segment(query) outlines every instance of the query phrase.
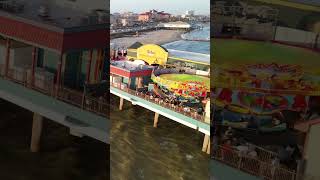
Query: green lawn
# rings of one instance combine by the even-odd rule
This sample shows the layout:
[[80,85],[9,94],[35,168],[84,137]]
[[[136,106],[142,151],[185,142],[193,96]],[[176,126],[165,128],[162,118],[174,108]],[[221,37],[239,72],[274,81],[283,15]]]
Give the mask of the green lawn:
[[186,82],[191,81],[204,82],[208,88],[209,86],[210,88],[210,79],[207,77],[195,75],[185,74],[164,74],[160,75],[161,78],[174,81]]
[[213,39],[212,44],[213,63],[221,65],[224,64],[231,64],[233,65],[242,64],[270,63],[287,64],[302,65],[305,71],[310,72],[314,74],[320,74],[320,53],[315,52],[310,50],[267,42],[248,41],[244,40],[228,39]]

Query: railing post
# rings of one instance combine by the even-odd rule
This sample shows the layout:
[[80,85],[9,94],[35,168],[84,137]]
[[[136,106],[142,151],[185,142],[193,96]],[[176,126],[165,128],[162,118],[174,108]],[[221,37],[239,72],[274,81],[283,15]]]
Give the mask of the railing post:
[[61,82],[62,66],[63,57],[63,53],[61,53],[60,56],[58,63],[57,72],[56,86],[56,90],[55,94],[57,98],[58,96],[58,95],[60,88]]
[[239,160],[238,165],[238,169],[241,169],[242,157],[239,153]]
[[35,76],[35,71],[37,60],[37,48],[35,47],[33,47],[32,56],[32,67],[31,71],[32,69],[31,76],[31,84],[32,88],[34,86]]
[[5,71],[4,76],[7,77],[8,75],[9,66],[10,60],[10,56],[11,44],[11,40],[8,38],[7,37],[6,44],[6,52],[5,67]]
[[[259,167],[259,172],[258,172],[260,177],[263,177],[262,173],[263,175],[262,171],[263,173],[263,163],[259,161],[260,166]],[[273,180],[273,176],[272,174],[272,178]]]
[[291,176],[291,180],[295,180],[295,178],[296,172],[294,170]]
[[89,53],[89,63],[88,61],[87,67],[86,74],[87,72],[86,77],[86,82],[89,83],[90,83],[91,68],[93,54],[93,50],[91,49]]

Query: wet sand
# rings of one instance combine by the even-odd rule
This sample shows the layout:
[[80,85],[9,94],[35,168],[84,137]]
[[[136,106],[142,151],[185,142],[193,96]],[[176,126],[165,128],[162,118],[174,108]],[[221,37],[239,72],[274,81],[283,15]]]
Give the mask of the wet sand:
[[174,41],[181,40],[181,34],[185,33],[183,31],[175,30],[159,30],[157,31],[143,32],[139,37],[131,36],[113,39],[112,38],[111,43],[115,43],[118,47],[127,47],[135,43],[136,42],[140,42],[144,44],[163,44],[168,43]]

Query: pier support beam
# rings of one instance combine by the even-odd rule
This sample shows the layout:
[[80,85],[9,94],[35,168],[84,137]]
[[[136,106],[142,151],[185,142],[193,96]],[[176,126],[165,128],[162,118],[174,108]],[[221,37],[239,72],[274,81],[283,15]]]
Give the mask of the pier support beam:
[[124,99],[120,97],[120,99],[119,110],[122,110],[123,109]]
[[32,132],[31,143],[30,148],[31,152],[38,152],[40,147],[40,143],[42,128],[43,121],[43,117],[40,115],[36,113],[34,113],[33,119]]
[[37,58],[38,54],[37,55],[38,50],[37,52],[38,49],[35,47],[33,47],[32,56],[32,65],[31,80],[31,86],[34,86],[35,78],[35,71],[37,62]]
[[156,128],[158,124],[159,114],[160,113],[155,113],[154,118],[154,127]]
[[143,86],[143,77],[137,77],[137,86],[138,88],[142,88]]
[[8,76],[8,73],[10,65],[10,60],[11,44],[11,39],[8,38],[6,41],[6,49],[5,64],[4,75],[7,76]]
[[60,56],[57,67],[57,74],[56,83],[56,87],[55,94],[57,98],[61,85],[61,83],[62,69],[63,57],[63,53],[61,54],[60,55]]
[[93,51],[92,48],[89,52],[89,60],[87,64],[86,75],[86,82],[88,83],[92,82],[90,80],[92,79],[90,78],[91,72],[92,61],[93,55]]
[[203,143],[202,151],[208,153],[206,154],[210,154],[210,136],[209,135],[205,135]]

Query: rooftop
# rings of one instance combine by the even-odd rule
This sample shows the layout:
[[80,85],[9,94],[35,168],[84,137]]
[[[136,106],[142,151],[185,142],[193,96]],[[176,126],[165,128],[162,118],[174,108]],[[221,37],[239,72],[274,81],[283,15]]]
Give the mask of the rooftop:
[[197,53],[185,51],[174,50],[172,49],[168,49],[169,55],[171,57],[173,57],[185,59],[199,62],[203,63],[210,64],[210,55],[206,54]]
[[[111,66],[113,66],[124,69],[131,72],[143,71],[147,70],[151,70],[154,68],[151,66],[146,65],[135,63],[136,62],[127,61],[111,61]],[[138,61],[136,60],[137,63]]]
[[56,4],[47,2],[45,5],[42,0],[32,0],[28,1],[20,0],[0,0],[0,17],[7,17],[7,18],[22,22],[26,22],[35,26],[48,28],[56,30],[64,30],[69,28],[82,27],[90,27],[94,26],[95,28],[100,27],[106,27],[107,19],[107,14],[106,10],[98,10],[89,14],[89,13],[82,11],[65,7],[60,6]]

